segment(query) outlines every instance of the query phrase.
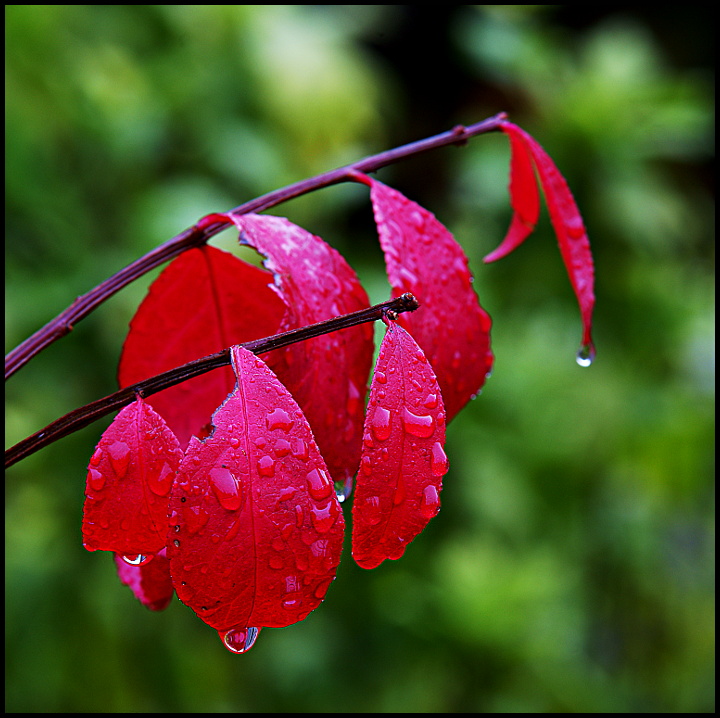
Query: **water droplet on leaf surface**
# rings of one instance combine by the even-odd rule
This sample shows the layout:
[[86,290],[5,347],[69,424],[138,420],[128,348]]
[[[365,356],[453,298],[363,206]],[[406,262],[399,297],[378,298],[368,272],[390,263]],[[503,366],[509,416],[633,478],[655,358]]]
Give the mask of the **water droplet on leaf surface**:
[[374,435],[380,442],[389,438],[391,431],[391,415],[389,410],[383,407],[377,406],[374,412],[373,417],[370,423]]
[[402,416],[402,420],[405,431],[410,434],[422,438],[427,438],[433,435],[434,428],[434,421],[432,416],[428,415],[419,416],[411,412],[403,406]]
[[239,509],[242,503],[242,497],[240,485],[236,478],[228,469],[217,467],[208,472],[212,488],[218,500],[223,507],[229,510],[235,510]]

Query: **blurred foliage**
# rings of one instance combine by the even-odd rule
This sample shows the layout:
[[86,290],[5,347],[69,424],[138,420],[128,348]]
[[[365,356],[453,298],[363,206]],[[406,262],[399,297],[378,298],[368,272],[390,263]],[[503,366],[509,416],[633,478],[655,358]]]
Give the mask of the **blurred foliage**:
[[[507,140],[497,133],[386,168],[378,176],[428,207],[454,232],[469,254],[480,299],[493,316],[496,371],[483,392],[450,426],[443,510],[401,560],[364,572],[346,554],[326,602],[301,624],[282,630],[266,629],[246,657],[227,653],[214,632],[177,601],[159,615],[144,610],[118,581],[110,558],[82,550],[80,528],[85,466],[107,420],[56,443],[8,470],[6,497],[6,711],[29,712],[712,712],[714,708],[714,312],[713,60],[710,9],[668,6],[338,6],[6,5],[6,348],[11,348],[100,281],[203,216],[340,164],[506,110],[542,143],[565,174],[585,217],[597,263],[596,364],[585,371],[573,362],[581,331],[578,313],[546,216],[523,248],[497,265],[483,266],[481,258],[499,243],[509,223]],[[151,276],[120,293],[9,381],[6,396],[6,445],[12,444],[70,410],[115,390],[115,367],[127,326]],[[276,210],[323,237],[345,254],[377,302],[388,294],[365,188],[341,186],[292,201]],[[212,242],[229,249],[234,239],[226,232]]]

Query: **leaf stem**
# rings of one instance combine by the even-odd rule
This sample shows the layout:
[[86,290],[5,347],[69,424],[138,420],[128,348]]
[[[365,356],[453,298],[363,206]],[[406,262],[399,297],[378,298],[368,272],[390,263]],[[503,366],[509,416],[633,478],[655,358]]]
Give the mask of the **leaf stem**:
[[[34,434],[19,442],[5,452],[5,469],[57,440],[82,428],[110,413],[133,402],[137,395],[149,396],[169,387],[231,363],[230,352],[228,348],[219,352],[193,361],[143,381],[139,382],[70,412]],[[255,354],[265,353],[301,341],[382,318],[389,312],[400,313],[417,309],[419,305],[415,297],[408,292],[398,297],[368,308],[293,330],[277,334],[270,337],[243,343],[242,346]]]
[[[79,297],[66,309],[7,354],[5,360],[5,376],[6,380],[39,353],[72,330],[73,326],[118,291],[146,273],[190,248],[201,246],[230,224],[222,215],[211,214],[201,219],[195,224],[124,268],[85,294]],[[500,113],[483,121],[467,127],[459,125],[449,131],[386,151],[274,191],[234,208],[227,213],[236,215],[263,211],[291,199],[328,186],[351,180],[356,172],[372,172],[406,158],[434,149],[450,145],[464,145],[472,136],[499,129],[507,114]]]

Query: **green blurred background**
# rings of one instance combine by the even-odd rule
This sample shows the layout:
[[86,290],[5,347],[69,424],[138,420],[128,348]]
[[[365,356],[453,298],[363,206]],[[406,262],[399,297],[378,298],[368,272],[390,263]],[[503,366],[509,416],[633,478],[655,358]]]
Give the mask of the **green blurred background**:
[[[146,611],[120,583],[110,557],[82,549],[80,526],[86,463],[107,421],[86,428],[9,469],[6,480],[6,711],[29,712],[713,712],[714,706],[714,66],[711,9],[672,5],[616,10],[602,6],[34,6],[6,5],[6,346],[9,350],[101,280],[210,212],[226,210],[260,194],[385,149],[504,111],[539,140],[564,172],[584,214],[597,263],[596,364],[583,370],[573,361],[581,336],[579,315],[546,214],[522,250],[493,266],[480,259],[500,242],[510,222],[507,139],[497,132],[381,170],[378,177],[429,208],[454,232],[470,259],[480,300],[494,318],[495,372],[484,391],[449,427],[443,509],[401,559],[367,572],[355,566],[347,550],[326,602],[302,623],[282,630],[265,629],[249,654],[235,657],[222,647],[216,634],[177,600],[160,615]],[[117,360],[129,321],[152,276],[118,294],[9,381],[6,394],[6,446],[13,444],[64,413],[114,390]],[[340,185],[274,209],[324,238],[349,258],[375,302],[389,296],[366,189]],[[235,238],[226,231],[212,242],[230,248]]]

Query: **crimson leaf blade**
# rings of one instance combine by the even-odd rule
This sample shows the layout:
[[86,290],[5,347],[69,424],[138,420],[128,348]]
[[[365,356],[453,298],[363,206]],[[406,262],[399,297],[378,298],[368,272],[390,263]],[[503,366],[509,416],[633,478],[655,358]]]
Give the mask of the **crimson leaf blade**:
[[439,509],[442,478],[449,468],[444,450],[445,432],[445,415],[440,389],[430,365],[416,342],[403,328],[391,321],[381,346],[372,384],[366,416],[361,463],[356,482],[353,506],[352,553],[356,562],[363,568],[374,568],[386,559],[397,559],[403,554],[407,546],[422,530]]
[[358,173],[356,179],[370,186],[372,203],[381,246],[384,252],[388,277],[395,297],[410,291],[420,302],[420,310],[400,316],[398,322],[410,332],[427,357],[437,377],[445,404],[449,422],[482,387],[492,367],[493,357],[490,347],[491,319],[481,306],[471,283],[472,279],[465,253],[449,231],[430,212],[397,191],[372,178]]
[[233,367],[238,379],[235,389],[213,416],[214,432],[203,441],[192,437],[180,468],[171,501],[171,528],[168,550],[173,581],[178,597],[195,611],[201,619],[224,635],[245,636],[264,626],[283,627],[304,619],[323,599],[339,562],[344,530],[343,517],[329,473],[301,410],[283,385],[260,359],[240,346],[232,349]]

